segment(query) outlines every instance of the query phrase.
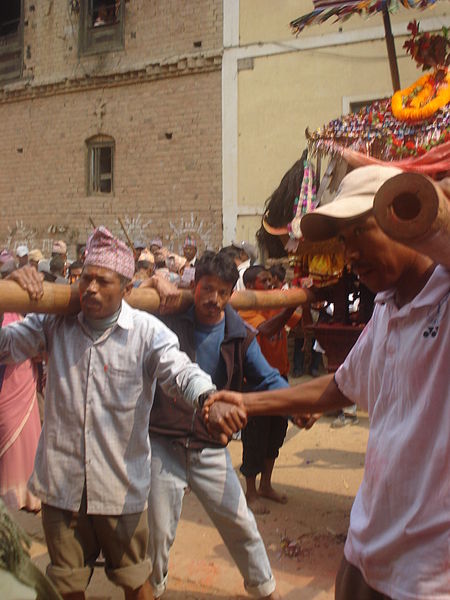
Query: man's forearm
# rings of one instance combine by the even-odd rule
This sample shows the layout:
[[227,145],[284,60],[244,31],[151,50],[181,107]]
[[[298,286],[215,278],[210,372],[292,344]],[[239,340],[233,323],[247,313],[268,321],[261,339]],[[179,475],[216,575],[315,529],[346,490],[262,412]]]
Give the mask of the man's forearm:
[[296,307],[289,307],[270,319],[262,323],[258,327],[259,332],[266,337],[271,337],[279,332],[287,323],[296,309]]
[[244,405],[249,416],[268,415],[286,415],[302,413],[319,413],[331,410],[335,410],[353,404],[338,389],[332,374],[331,374],[288,388],[268,391],[243,394]]

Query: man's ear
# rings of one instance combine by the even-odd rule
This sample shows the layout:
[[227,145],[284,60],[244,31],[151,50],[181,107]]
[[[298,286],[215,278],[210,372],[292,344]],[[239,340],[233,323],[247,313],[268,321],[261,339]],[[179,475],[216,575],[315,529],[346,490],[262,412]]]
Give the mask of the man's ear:
[[133,284],[131,280],[129,283],[127,283],[123,290],[123,297],[124,299],[128,297],[130,294],[133,288]]

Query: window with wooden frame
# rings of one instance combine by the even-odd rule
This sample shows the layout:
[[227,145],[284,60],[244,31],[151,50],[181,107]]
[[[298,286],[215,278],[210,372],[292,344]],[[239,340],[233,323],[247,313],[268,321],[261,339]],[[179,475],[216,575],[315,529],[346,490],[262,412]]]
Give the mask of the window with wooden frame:
[[106,136],[97,136],[87,141],[87,191],[88,195],[109,194],[113,194],[113,177],[114,155],[115,144],[113,139]]
[[0,3],[0,81],[4,82],[18,79],[22,76],[23,54],[23,0],[2,0]]
[[79,51],[80,55],[103,53],[123,49],[124,45],[124,0],[82,0],[80,6]]
[[379,94],[348,96],[343,97],[343,114],[355,113],[359,112],[362,108],[371,104],[377,101],[379,101],[387,98],[391,95],[388,93],[379,93]]

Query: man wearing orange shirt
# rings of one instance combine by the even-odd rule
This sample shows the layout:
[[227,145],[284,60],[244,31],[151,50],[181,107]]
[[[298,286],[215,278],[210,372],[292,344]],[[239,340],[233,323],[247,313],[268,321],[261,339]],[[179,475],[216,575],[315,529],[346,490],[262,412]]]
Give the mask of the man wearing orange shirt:
[[[249,506],[255,514],[264,514],[269,512],[268,508],[260,501],[260,496],[277,502],[287,503],[287,496],[274,490],[271,481],[274,465],[285,437],[287,428],[287,418],[280,416],[259,416],[250,419],[242,432],[243,454],[243,462],[240,470],[246,479],[246,498]],[[275,310],[258,311],[254,310],[240,311],[241,317],[258,331],[257,339],[265,358],[271,366],[278,369],[287,382],[289,370],[289,365],[285,325],[296,326],[301,316],[294,315],[295,307],[285,309],[280,312]],[[246,289],[267,290],[273,288],[272,274],[261,265],[256,265],[247,269],[244,273],[243,280]],[[256,476],[261,473],[260,486],[256,489]]]

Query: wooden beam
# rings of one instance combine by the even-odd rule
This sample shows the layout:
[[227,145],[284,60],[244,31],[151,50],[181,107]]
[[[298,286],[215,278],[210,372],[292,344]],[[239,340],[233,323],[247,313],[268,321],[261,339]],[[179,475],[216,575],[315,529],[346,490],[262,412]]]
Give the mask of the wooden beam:
[[383,231],[392,239],[410,247],[415,250],[432,258],[434,262],[450,268],[450,215],[449,200],[444,193],[443,188],[427,177],[417,173],[402,173],[390,179],[383,184],[375,196],[374,203],[374,213],[378,223]]
[[[27,293],[16,282],[5,280],[0,280],[0,313],[7,312],[30,313],[76,314],[80,310],[80,306],[78,290],[76,285],[71,286],[44,282],[44,295],[39,301],[31,301]],[[293,288],[289,290],[255,291],[249,290],[236,292],[232,295],[230,303],[237,310],[262,309],[277,308],[281,309],[308,303],[313,295],[305,289]],[[149,288],[143,289],[134,288],[127,300],[132,307],[152,313],[158,313],[160,302],[159,294],[153,289]],[[184,312],[193,302],[193,295],[190,291],[180,290],[180,298],[178,306],[173,312]]]

